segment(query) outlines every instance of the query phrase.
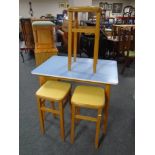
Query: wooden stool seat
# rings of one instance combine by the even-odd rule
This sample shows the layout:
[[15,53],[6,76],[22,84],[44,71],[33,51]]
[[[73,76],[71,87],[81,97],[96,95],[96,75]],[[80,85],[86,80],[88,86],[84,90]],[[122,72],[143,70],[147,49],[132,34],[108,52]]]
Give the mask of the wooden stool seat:
[[104,89],[100,88],[100,87],[84,86],[77,86],[72,97],[72,101],[71,99],[72,104],[74,104],[78,106],[90,108],[96,108],[103,107],[105,103],[105,100]]
[[71,87],[72,86],[68,83],[61,82],[57,81],[47,81],[46,83],[42,85],[38,91],[37,90],[36,95],[46,99],[60,101],[58,100],[63,100],[68,93]]
[[[44,123],[45,119],[45,112],[49,112],[53,114],[53,116],[58,115],[60,116],[60,134],[63,141],[64,141],[65,136],[64,121],[64,106],[66,102],[67,104],[67,97],[70,102],[70,100],[71,84],[63,82],[57,81],[48,81],[42,85],[36,93],[38,105],[39,115],[40,121],[41,133],[43,134],[45,131]],[[45,101],[47,100],[51,102],[51,108],[45,106]],[[53,103],[58,102],[58,104],[59,110],[56,110]]]
[[49,25],[54,26],[56,25],[50,21],[34,21],[32,24],[32,26],[51,26]]
[[101,12],[101,8],[100,7],[92,6],[80,6],[76,7],[75,6],[68,8],[68,11],[73,12]]
[[[75,142],[74,141],[74,133],[75,123],[75,119],[87,120],[89,121],[96,122],[96,130],[95,143],[95,147],[98,148],[99,138],[100,125],[102,114],[103,107],[105,104],[105,92],[103,88],[90,86],[79,86],[77,87],[76,87],[71,100],[71,108],[72,108],[71,112],[72,116],[71,123],[71,143]],[[97,109],[98,111],[97,118],[93,117],[80,115],[80,109],[81,107],[95,109],[95,110]]]

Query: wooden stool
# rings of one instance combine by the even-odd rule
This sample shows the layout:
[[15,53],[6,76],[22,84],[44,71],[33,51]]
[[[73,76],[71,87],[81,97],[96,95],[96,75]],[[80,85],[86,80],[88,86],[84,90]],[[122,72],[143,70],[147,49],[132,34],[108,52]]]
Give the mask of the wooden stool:
[[[71,99],[72,112],[71,127],[71,143],[75,142],[74,141],[74,126],[75,119],[79,119],[91,121],[96,122],[96,130],[95,143],[95,147],[98,148],[99,138],[100,124],[101,120],[102,112],[105,102],[105,92],[103,88],[90,86],[77,86],[74,91],[73,95]],[[87,116],[83,116],[78,113],[77,115],[75,111],[77,110],[76,108],[78,108],[78,110],[79,112],[80,107],[95,109],[99,110],[98,111],[98,113],[97,118]]]
[[50,57],[57,54],[58,51],[55,44],[54,39],[54,25],[55,27],[54,23],[53,23],[49,21],[35,21],[32,23],[34,39],[35,43],[35,56],[36,64],[37,66],[44,62],[46,60]]
[[[54,118],[55,116],[56,115],[60,115],[60,134],[63,141],[64,141],[64,134],[65,136],[64,129],[64,106],[67,100],[68,97],[70,101],[70,98],[71,84],[57,81],[47,81],[46,83],[42,85],[36,93],[38,105],[39,114],[40,122],[41,132],[43,135],[45,131],[44,124],[44,114],[45,112],[49,112],[53,113]],[[45,100],[47,100],[51,101],[51,108],[47,108],[45,105]],[[59,110],[56,110],[54,107],[54,102],[58,102],[59,106]]]
[[[74,54],[74,61],[76,61],[77,47],[77,33],[94,33],[95,35],[94,53],[93,71],[95,74],[96,72],[96,67],[98,56],[99,39],[100,25],[100,20],[101,8],[99,7],[90,6],[86,7],[70,7],[68,10],[69,16],[68,33],[68,70],[71,70],[71,64],[72,50]],[[96,26],[91,26],[93,27],[87,26],[78,26],[78,12],[91,12],[96,13]],[[72,49],[72,38],[73,36],[74,34],[74,41],[73,45],[74,47]],[[74,23],[76,24],[73,24],[73,13],[74,15]],[[73,34],[72,36],[72,32]]]

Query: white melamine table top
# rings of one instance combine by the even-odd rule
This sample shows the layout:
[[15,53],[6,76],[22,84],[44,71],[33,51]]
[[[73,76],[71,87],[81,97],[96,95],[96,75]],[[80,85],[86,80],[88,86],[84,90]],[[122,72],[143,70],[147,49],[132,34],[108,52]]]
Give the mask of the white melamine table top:
[[96,73],[93,73],[93,59],[87,58],[76,58],[76,62],[73,61],[73,57],[72,60],[72,62],[71,71],[68,71],[68,57],[66,56],[53,56],[50,58],[42,64],[34,69],[31,73],[35,75],[53,77],[63,79],[75,80],[82,81],[99,83],[116,85],[117,83],[118,85],[118,77],[117,62],[113,60],[108,60],[98,59]]

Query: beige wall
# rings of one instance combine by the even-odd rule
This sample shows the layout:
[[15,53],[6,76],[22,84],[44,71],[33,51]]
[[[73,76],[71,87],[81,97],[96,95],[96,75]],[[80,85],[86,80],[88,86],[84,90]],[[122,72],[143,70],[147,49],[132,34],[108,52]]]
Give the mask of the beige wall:
[[[34,17],[39,17],[43,15],[47,15],[45,14],[50,13],[55,16],[57,15],[55,14],[61,14],[64,9],[65,8],[59,8],[59,2],[65,1],[68,2],[72,3],[72,1],[78,5],[79,4],[80,6],[82,1],[83,1],[83,5],[89,4],[90,5],[92,1],[92,5],[97,6],[98,6],[99,2],[108,2],[109,4],[116,3],[123,3],[123,7],[127,5],[130,5],[135,6],[135,2],[134,0],[23,0],[19,0],[19,16],[26,17],[30,17],[29,10],[29,1],[30,1],[32,2],[32,6],[34,14]],[[113,16],[122,15],[120,14],[113,14]]]
[[[32,6],[34,14],[34,17],[39,17],[43,15],[47,15],[45,14],[50,13],[55,16],[57,15],[55,14],[61,14],[64,9],[65,8],[59,8],[59,0],[19,0],[19,16],[26,17],[30,17],[29,10],[29,1],[33,2],[32,3]],[[67,1],[69,0],[65,0]]]

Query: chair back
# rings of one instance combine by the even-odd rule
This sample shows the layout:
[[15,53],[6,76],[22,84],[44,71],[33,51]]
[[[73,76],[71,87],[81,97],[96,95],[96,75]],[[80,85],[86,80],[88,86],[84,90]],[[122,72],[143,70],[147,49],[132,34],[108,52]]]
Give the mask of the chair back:
[[20,20],[22,32],[24,41],[27,48],[34,49],[34,41],[32,28],[31,19],[29,18],[21,18]]
[[124,28],[120,27],[118,29],[118,35],[119,47],[119,51],[122,52],[128,51],[130,50],[134,51],[135,47],[134,48],[135,44],[135,29],[132,27],[128,28],[130,27],[126,28],[128,27]]
[[54,28],[55,24],[49,21],[34,21],[32,24],[33,28],[33,32],[35,43],[35,52],[47,52],[56,47],[55,45],[54,34]]

